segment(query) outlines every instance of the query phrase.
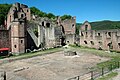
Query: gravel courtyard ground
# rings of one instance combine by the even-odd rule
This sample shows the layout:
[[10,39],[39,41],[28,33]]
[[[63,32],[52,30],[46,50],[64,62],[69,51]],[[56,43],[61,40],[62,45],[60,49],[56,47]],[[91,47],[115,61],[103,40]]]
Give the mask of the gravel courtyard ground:
[[74,77],[74,76],[83,74],[87,72],[88,72],[88,68],[96,65],[97,63],[102,62],[108,60],[108,58],[100,57],[92,54],[86,53],[77,52],[78,55],[77,56],[67,57],[69,56],[64,56],[64,52],[62,50],[61,52],[57,52],[52,54],[49,54],[41,56],[34,57],[26,59],[18,60],[10,63],[2,64],[0,67],[0,69],[2,69],[6,71],[7,75],[7,80],[65,80],[69,78]]

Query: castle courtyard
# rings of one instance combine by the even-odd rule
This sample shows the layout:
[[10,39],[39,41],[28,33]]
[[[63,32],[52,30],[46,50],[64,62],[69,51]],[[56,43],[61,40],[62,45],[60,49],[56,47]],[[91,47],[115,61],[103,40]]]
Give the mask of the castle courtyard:
[[64,56],[64,51],[57,52],[50,54],[39,56],[34,57],[20,60],[17,60],[10,63],[2,64],[0,67],[0,69],[2,69],[6,71],[7,75],[7,80],[66,80],[70,78],[75,76],[84,74],[88,72],[89,72],[89,68],[96,65],[96,64],[104,61],[109,60],[108,58],[97,56],[96,55],[84,52],[79,52],[81,51],[77,50],[77,55],[75,56]]

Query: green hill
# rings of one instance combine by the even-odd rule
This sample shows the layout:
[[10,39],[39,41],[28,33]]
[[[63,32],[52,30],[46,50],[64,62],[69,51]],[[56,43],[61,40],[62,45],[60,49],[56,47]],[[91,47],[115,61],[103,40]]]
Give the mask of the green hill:
[[90,23],[92,27],[92,30],[100,30],[113,29],[120,29],[120,21],[113,21],[106,20],[102,21],[92,22]]
[[[120,21],[113,21],[106,20],[102,21],[90,22],[91,26],[92,26],[92,30],[103,30],[116,29],[120,29]],[[80,23],[76,23],[76,34],[79,34],[79,29],[82,24]]]

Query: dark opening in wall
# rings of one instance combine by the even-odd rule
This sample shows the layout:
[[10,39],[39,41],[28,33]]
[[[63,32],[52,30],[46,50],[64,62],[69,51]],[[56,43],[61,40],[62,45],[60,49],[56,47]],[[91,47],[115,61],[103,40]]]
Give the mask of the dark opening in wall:
[[23,16],[25,15],[21,14],[21,18],[25,17]]
[[25,17],[24,16],[24,14],[21,14],[21,18]]
[[120,43],[118,43],[119,49],[120,47]]
[[73,27],[76,25],[72,24],[72,28]]
[[84,36],[82,32],[81,31],[81,36]]
[[87,38],[88,34],[86,31],[86,36]]
[[101,36],[100,32],[99,34],[98,32],[98,36]]
[[93,45],[94,45],[94,42],[92,41],[89,42]]
[[87,41],[84,41],[85,44],[87,44]]
[[111,32],[108,32],[108,36],[111,37]]
[[46,23],[46,27],[50,27],[50,23]]
[[11,21],[11,14],[10,16],[10,23]]
[[88,28],[88,25],[85,25],[85,29],[87,32]]
[[101,47],[102,43],[103,42],[98,42]]
[[44,20],[42,23],[42,26],[44,26]]
[[28,8],[27,11],[28,12],[29,12]]
[[112,43],[113,42],[109,43],[108,44],[109,49],[113,49],[113,47]]
[[66,42],[69,43],[69,41]]
[[14,45],[14,49],[15,48],[18,46]]
[[23,43],[23,40],[21,40],[21,43]]

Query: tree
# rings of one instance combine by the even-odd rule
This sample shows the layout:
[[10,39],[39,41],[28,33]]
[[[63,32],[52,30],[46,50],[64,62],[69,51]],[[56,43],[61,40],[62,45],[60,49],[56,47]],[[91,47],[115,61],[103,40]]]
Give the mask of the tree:
[[0,4],[0,25],[3,25],[6,18],[9,10],[12,5],[10,4]]
[[55,19],[56,16],[54,14],[50,13],[49,14],[48,12],[47,17],[51,19]]
[[70,15],[66,15],[66,14],[62,16],[61,15],[61,20],[70,19],[71,19],[72,16]]
[[37,8],[35,7],[31,7],[30,9],[32,14],[37,15],[41,17],[46,17],[47,14],[46,13],[41,11]]

